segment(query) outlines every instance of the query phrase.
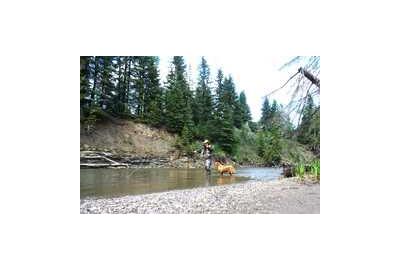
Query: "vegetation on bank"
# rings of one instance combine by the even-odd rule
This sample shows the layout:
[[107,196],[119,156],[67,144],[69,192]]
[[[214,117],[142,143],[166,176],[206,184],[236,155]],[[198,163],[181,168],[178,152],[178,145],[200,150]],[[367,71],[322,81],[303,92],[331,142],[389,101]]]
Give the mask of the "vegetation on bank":
[[318,160],[313,160],[312,162],[307,164],[303,163],[299,163],[294,166],[293,169],[293,175],[297,177],[299,177],[300,180],[304,180],[306,177],[318,182],[319,182],[320,178],[320,161]]
[[306,172],[308,167],[314,160],[319,158],[319,105],[315,105],[312,96],[307,94],[305,104],[301,112],[301,121],[295,125],[283,107],[274,100],[264,99],[261,120],[253,123],[244,91],[238,93],[232,76],[225,76],[222,70],[218,70],[215,82],[211,81],[209,67],[205,58],[201,58],[197,84],[193,90],[190,85],[184,57],[173,56],[169,73],[165,82],[161,83],[158,66],[158,58],[153,56],[94,56],[92,57],[81,57],[80,70],[80,102],[81,124],[89,135],[95,129],[97,120],[106,119],[115,121],[126,119],[166,130],[179,136],[174,145],[183,155],[194,157],[194,151],[201,148],[200,142],[207,137],[215,147],[215,158],[220,159],[230,159],[237,163],[273,166],[285,164],[297,165],[299,174]]

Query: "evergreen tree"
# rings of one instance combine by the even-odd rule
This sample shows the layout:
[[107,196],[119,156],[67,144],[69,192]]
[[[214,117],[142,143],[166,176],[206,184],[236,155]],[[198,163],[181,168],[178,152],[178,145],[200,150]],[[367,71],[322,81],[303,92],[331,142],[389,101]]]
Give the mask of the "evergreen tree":
[[213,98],[211,93],[210,80],[210,70],[204,57],[201,58],[201,63],[199,67],[199,75],[193,105],[193,119],[196,126],[196,137],[202,137],[202,138],[211,136],[210,129],[213,118]]
[[193,114],[193,119],[196,124],[204,126],[207,122],[211,120],[212,115],[213,105],[210,84],[210,70],[204,57],[201,57],[201,63],[199,69],[199,77],[193,107],[194,107]]
[[233,115],[233,112],[231,108],[226,104],[224,104],[223,109],[223,117],[221,120],[221,125],[217,127],[220,130],[218,139],[217,140],[218,144],[221,146],[222,150],[229,154],[233,154],[235,147],[236,141],[234,137]]
[[112,98],[112,92],[114,89],[114,80],[113,76],[114,70],[113,57],[107,56],[103,57],[102,58],[102,67],[103,65],[102,72],[101,90],[100,99],[100,107],[104,110],[108,110],[111,108]]
[[242,123],[245,123],[250,121],[251,119],[251,114],[250,109],[247,103],[246,96],[244,92],[245,91],[242,91],[239,96],[239,103],[241,118]]
[[235,92],[235,102],[233,106],[233,122],[235,127],[239,129],[243,126],[241,125],[244,124],[243,119],[243,113],[242,108],[240,105],[238,97]]
[[216,105],[222,102],[223,92],[223,83],[224,77],[223,73],[221,69],[220,68],[217,72],[216,84],[215,95],[216,99],[214,103]]
[[224,109],[223,94],[224,94],[223,83],[224,77],[223,73],[221,69],[219,69],[217,73],[217,77],[215,83],[216,84],[214,100],[213,105],[213,115],[211,125],[214,127],[209,131],[209,135],[212,140],[217,143],[220,140],[221,136],[221,129],[217,128],[223,125],[224,114],[223,116]]
[[90,86],[89,82],[90,76],[90,65],[91,57],[83,56],[81,57],[80,58],[80,104],[81,118],[87,115],[88,109],[87,103],[88,99],[88,96],[90,92]]
[[147,107],[147,117],[150,123],[157,126],[161,126],[163,123],[163,109],[162,92],[160,84],[159,74],[158,67],[158,57],[152,56],[148,58],[148,84],[150,92],[146,100],[148,104]]
[[269,104],[269,101],[267,97],[265,97],[262,107],[262,115],[260,121],[261,125],[266,126],[269,118],[270,118],[270,112],[271,108]]
[[147,65],[145,57],[135,57],[135,62],[133,66],[133,80],[132,78],[134,92],[132,98],[131,103],[136,116],[140,119],[145,119],[145,108],[146,106],[145,97],[147,89],[146,82],[146,65]]
[[215,96],[213,104],[214,112],[213,111],[214,126],[218,126],[219,122],[223,117],[223,108],[224,100],[223,102],[224,94],[224,87],[223,85],[224,77],[223,73],[221,69],[219,69],[217,74],[216,83]]
[[[172,68],[171,68],[167,78],[166,93],[166,101],[165,110],[166,124],[168,129],[173,132],[181,133],[184,126],[187,125],[190,130],[193,126],[192,121],[192,112],[191,108],[192,102],[193,97],[187,82],[185,78],[185,66],[184,62],[183,57],[179,56],[174,56],[172,63]],[[191,129],[190,132],[194,132]]]
[[138,56],[134,58],[134,63],[132,73],[133,76],[132,81],[132,87],[134,91],[132,95],[131,103],[135,113],[136,117],[146,122],[159,126],[163,123],[162,114],[162,93],[160,85],[159,73],[157,65],[158,61],[158,58],[153,56]]
[[182,112],[184,112],[186,107],[185,104],[182,91],[181,91],[177,82],[175,72],[173,68],[171,68],[169,73],[167,77],[166,89],[165,108],[165,115],[166,125],[169,130],[173,132],[180,132],[184,125],[184,118]]
[[306,103],[303,112],[301,122],[297,129],[297,140],[301,143],[309,147],[314,153],[319,154],[320,131],[319,126],[320,116],[319,112],[319,108],[314,105],[313,99],[311,95],[308,95]]
[[261,127],[262,125],[263,130],[267,130],[271,128],[274,123],[276,124],[279,123],[280,119],[279,112],[280,114],[279,107],[279,106],[276,100],[273,101],[272,105],[269,104],[269,101],[267,97],[264,100],[262,108],[262,115],[260,121]]
[[276,100],[274,100],[271,107],[270,112],[270,117],[269,115],[270,120],[274,119],[277,116],[278,112],[278,104]]
[[309,144],[311,149],[314,153],[315,154],[319,155],[320,153],[320,106],[316,107],[311,119],[311,123],[310,128],[308,134],[310,138]]
[[114,114],[120,117],[124,118],[130,116],[131,112],[129,102],[130,95],[131,75],[131,66],[133,57],[121,57],[121,56],[116,59],[118,73],[115,91],[116,93],[113,99],[113,105],[112,110]]
[[212,135],[213,139],[221,148],[225,152],[229,154],[233,154],[236,145],[236,141],[234,137],[234,112],[236,99],[237,95],[236,95],[232,77],[221,79],[223,78],[223,74],[221,70],[219,70],[217,76],[216,87],[216,99],[215,106],[216,110],[214,114],[213,126],[213,130]]
[[233,79],[230,75],[228,78],[224,78],[223,87],[223,91],[222,102],[226,103],[229,107],[232,112],[233,112],[237,101],[237,95],[235,91],[235,86],[233,80]]
[[89,110],[91,110],[96,104],[96,98],[98,94],[98,87],[99,69],[100,71],[99,63],[100,57],[94,57],[93,64],[93,77],[91,78],[93,82],[92,85],[92,87],[90,91],[89,106]]

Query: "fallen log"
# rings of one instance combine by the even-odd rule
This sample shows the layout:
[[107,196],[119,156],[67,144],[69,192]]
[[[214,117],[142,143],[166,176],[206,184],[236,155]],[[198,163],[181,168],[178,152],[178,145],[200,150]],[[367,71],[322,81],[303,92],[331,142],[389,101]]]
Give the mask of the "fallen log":
[[104,156],[102,156],[102,158],[113,163],[114,164],[123,164],[118,162],[117,162],[111,159]]
[[119,168],[127,168],[130,167],[126,164],[119,163],[119,164],[100,163],[81,163],[80,166],[82,168],[108,168],[112,167]]
[[[105,156],[104,157],[105,153],[92,152],[90,153],[85,153],[90,155],[82,155],[82,152],[80,157],[82,161],[96,160],[104,160],[109,162],[111,163],[81,163],[81,166],[88,167],[109,167],[114,166],[129,167],[129,165],[125,163],[121,163],[114,160]],[[91,164],[91,166],[87,166],[90,164]]]
[[86,159],[101,159],[104,157],[102,156],[97,155],[95,156],[81,156],[81,158]]

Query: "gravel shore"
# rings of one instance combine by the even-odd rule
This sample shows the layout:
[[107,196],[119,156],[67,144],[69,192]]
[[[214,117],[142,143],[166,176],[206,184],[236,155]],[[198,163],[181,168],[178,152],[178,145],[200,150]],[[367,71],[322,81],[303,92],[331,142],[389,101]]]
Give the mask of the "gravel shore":
[[297,182],[292,179],[284,179],[264,182],[260,181],[252,181],[244,183],[199,188],[184,190],[177,190],[159,193],[133,196],[127,196],[115,198],[91,198],[81,199],[80,206],[80,213],[149,213],[158,213],[173,214],[182,213],[195,214],[199,213],[218,214],[244,214],[267,213],[305,213],[309,214],[314,213],[319,214],[320,210],[320,184],[302,184]]

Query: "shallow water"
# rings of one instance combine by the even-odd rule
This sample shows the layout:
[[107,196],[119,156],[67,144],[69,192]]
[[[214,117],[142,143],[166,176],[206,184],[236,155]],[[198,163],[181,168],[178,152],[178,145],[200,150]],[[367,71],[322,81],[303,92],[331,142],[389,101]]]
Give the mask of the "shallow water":
[[80,198],[93,197],[115,197],[127,195],[136,195],[180,189],[229,184],[252,180],[260,180],[265,181],[277,179],[282,171],[280,168],[243,168],[237,169],[237,174],[232,176],[227,175],[221,176],[215,172],[210,175],[205,172],[204,169],[162,168],[149,169],[151,168],[133,169],[80,169]]

